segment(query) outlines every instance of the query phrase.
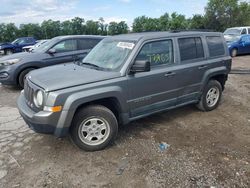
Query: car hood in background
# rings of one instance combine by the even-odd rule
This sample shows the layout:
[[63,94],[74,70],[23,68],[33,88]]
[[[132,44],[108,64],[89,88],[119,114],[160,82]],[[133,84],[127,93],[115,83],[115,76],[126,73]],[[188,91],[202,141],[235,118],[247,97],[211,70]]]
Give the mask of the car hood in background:
[[48,67],[41,69],[33,71],[28,75],[28,79],[35,84],[41,87],[47,91],[53,91],[57,90],[71,87],[79,85],[82,85],[99,81],[107,80],[121,76],[120,72],[114,72],[98,70],[91,68],[86,67],[77,65],[73,63],[68,63],[70,64],[59,65]]
[[9,55],[4,56],[0,58],[0,62],[12,59],[21,59],[26,61],[27,59],[27,61],[40,60],[39,58],[39,54],[41,53],[29,52],[20,52],[22,53],[17,53]]

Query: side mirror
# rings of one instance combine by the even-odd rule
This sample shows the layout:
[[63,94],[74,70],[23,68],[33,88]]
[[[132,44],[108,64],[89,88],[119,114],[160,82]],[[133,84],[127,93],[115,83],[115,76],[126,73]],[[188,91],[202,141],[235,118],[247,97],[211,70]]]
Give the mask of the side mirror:
[[130,71],[131,73],[142,72],[149,72],[151,68],[150,67],[150,62],[148,61],[138,60],[134,62],[133,66],[132,66]]
[[56,50],[52,48],[53,49],[49,49],[48,52],[48,53],[52,55],[56,53]]

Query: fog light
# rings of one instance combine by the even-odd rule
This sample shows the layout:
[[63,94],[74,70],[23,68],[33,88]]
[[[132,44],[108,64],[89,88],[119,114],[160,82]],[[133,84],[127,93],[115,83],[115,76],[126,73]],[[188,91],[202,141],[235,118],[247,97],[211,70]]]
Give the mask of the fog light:
[[6,72],[2,72],[4,73],[0,73],[0,78],[6,78],[10,75]]

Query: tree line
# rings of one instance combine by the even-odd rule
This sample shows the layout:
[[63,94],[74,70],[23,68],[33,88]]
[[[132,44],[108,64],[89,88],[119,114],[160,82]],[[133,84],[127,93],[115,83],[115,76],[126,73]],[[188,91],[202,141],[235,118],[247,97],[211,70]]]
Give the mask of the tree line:
[[162,31],[173,30],[200,29],[207,29],[217,31],[224,31],[226,28],[236,26],[243,26],[250,25],[250,5],[247,1],[233,0],[209,0],[205,9],[204,15],[195,14],[191,18],[187,18],[183,15],[175,12],[171,14],[166,13],[158,18],[152,18],[145,16],[141,16],[134,19],[132,26],[132,30],[129,29],[128,25],[125,21],[117,22],[111,22],[107,25],[102,17],[96,21],[83,19],[85,18],[76,17],[70,20],[63,21],[63,22],[51,20],[46,20],[39,24],[30,23],[28,24],[22,24],[18,27],[13,23],[3,24],[5,23],[0,24],[0,41],[11,41],[18,37],[27,36],[32,36],[38,39],[48,39],[62,35],[80,35],[84,34],[89,35],[111,35],[122,34],[130,32]]

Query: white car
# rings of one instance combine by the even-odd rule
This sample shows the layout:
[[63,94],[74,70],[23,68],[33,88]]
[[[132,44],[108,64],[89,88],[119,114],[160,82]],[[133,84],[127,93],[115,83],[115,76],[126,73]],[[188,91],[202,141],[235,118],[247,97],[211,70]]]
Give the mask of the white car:
[[235,27],[226,29],[226,31],[224,32],[224,36],[226,40],[226,41],[230,41],[233,37],[242,35],[246,34],[250,34],[250,26],[246,26],[242,27]]
[[26,46],[22,48],[22,51],[25,52],[29,52],[36,48],[40,46],[49,40],[38,40],[36,44],[31,46]]

